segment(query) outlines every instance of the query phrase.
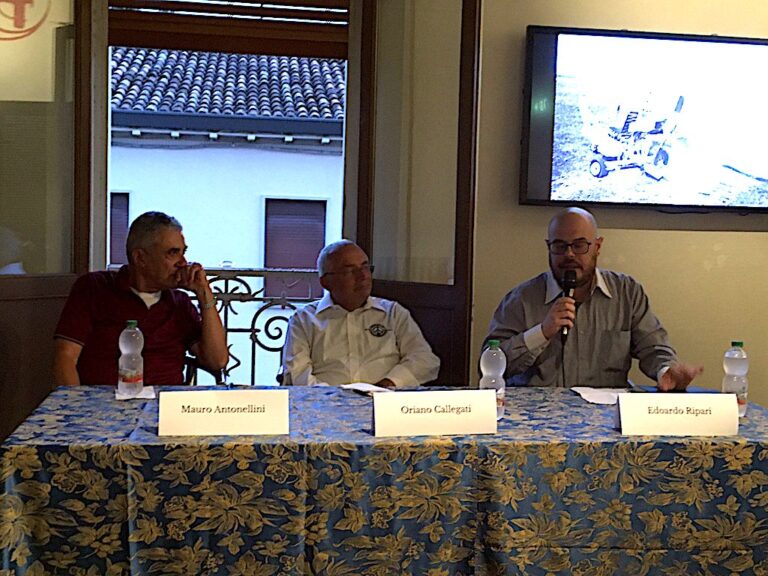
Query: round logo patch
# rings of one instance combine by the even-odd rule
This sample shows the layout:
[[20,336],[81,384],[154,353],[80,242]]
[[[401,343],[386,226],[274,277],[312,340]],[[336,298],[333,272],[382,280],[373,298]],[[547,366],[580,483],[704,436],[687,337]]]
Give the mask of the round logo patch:
[[382,325],[377,323],[370,326],[368,330],[373,336],[378,337],[382,337],[389,331],[386,327]]

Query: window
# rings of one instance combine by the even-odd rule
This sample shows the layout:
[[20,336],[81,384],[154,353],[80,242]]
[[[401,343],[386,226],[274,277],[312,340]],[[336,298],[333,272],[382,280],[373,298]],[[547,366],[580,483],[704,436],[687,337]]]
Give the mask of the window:
[[110,198],[110,216],[109,220],[110,226],[110,265],[116,265],[127,264],[126,243],[129,226],[129,193],[111,193]]
[[73,1],[56,2],[0,2],[0,267],[10,274],[49,274],[70,272],[73,268],[71,249],[74,230],[72,213],[74,186],[73,126],[74,50]]
[[346,109],[346,67],[349,0],[280,0],[269,3],[167,0],[108,0],[109,12],[111,140],[108,175],[110,189],[131,190],[129,222],[146,210],[160,210],[177,217],[183,226],[191,258],[209,268],[218,268],[225,262],[235,268],[264,268],[264,205],[269,196],[327,199],[327,238],[341,238],[344,176],[344,125]]
[[[298,268],[315,269],[317,258],[325,243],[326,201],[268,199],[266,203],[265,216],[265,253],[264,260],[266,268]],[[267,277],[265,284],[265,295],[271,297],[307,297],[307,286],[302,283],[287,286],[279,277]],[[322,297],[322,288],[316,278],[311,284],[311,297]]]

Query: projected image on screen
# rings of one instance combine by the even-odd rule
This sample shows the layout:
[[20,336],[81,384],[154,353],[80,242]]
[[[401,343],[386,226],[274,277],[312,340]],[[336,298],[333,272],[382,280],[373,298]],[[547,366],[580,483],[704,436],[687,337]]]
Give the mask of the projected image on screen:
[[641,38],[559,34],[557,44],[551,199],[574,202],[599,202],[705,206],[768,207],[768,164],[765,153],[768,130],[768,83],[764,64],[768,59],[768,45],[758,45]]

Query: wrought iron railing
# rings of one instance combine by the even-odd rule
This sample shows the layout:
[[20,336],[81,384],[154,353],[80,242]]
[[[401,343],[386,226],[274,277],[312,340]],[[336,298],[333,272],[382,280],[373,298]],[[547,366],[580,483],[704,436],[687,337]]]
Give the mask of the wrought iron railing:
[[[224,372],[228,380],[234,383],[268,385],[275,384],[282,357],[282,350],[289,318],[298,307],[321,297],[322,293],[315,270],[206,268],[209,281],[217,300],[217,307],[226,331],[230,354],[230,361]],[[199,383],[206,383],[204,376]]]

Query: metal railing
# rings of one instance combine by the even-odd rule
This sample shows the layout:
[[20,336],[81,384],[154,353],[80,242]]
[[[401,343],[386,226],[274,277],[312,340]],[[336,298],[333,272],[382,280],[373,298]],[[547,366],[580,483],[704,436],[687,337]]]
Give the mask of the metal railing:
[[319,299],[322,295],[315,270],[300,269],[270,269],[206,268],[210,284],[217,301],[217,307],[225,329],[230,352],[230,361],[224,372],[227,379],[237,383],[267,385],[275,384],[282,357],[282,349],[286,334],[288,321],[293,312],[303,304]]

